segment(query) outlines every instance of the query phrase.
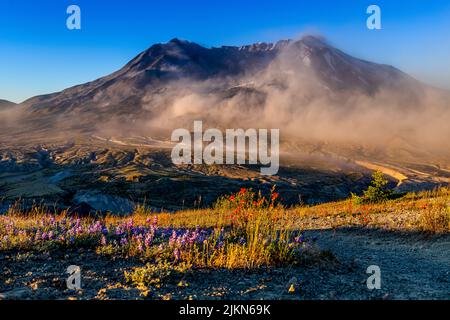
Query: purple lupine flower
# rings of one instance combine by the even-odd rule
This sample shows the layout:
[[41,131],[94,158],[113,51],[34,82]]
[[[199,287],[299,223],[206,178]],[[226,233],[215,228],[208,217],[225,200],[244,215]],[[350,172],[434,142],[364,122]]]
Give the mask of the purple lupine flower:
[[169,240],[169,245],[172,246],[174,245],[177,240],[177,234],[175,230],[174,231],[173,229],[172,234]]
[[153,240],[153,234],[151,233],[147,233],[144,240],[145,246],[149,247],[151,244]]
[[2,242],[4,242],[7,247],[9,243],[9,237],[6,235],[5,235],[2,240]]
[[143,252],[144,251],[143,244],[142,240],[142,235],[140,235],[141,237],[137,237],[137,247],[139,252]]
[[195,241],[198,237],[199,234],[197,232],[193,232],[189,238],[188,241],[189,245],[193,246],[192,245],[196,242]]
[[132,217],[126,224],[125,226],[127,229],[131,229],[134,225],[134,222]]
[[121,246],[125,246],[129,243],[128,242],[127,238],[123,237],[122,239],[121,237],[120,244]]
[[100,221],[98,221],[94,224],[89,226],[88,231],[90,233],[98,233],[102,230],[102,226]]
[[116,236],[117,235],[122,235],[120,234],[124,233],[121,227],[119,226],[118,226],[115,231]]
[[102,246],[106,246],[107,244],[107,240],[104,234],[103,236],[102,234],[100,242]]

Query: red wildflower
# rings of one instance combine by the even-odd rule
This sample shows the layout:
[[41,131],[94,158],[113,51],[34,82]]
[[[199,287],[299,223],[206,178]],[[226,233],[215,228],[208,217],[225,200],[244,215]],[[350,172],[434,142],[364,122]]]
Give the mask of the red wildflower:
[[274,201],[279,197],[279,194],[277,192],[273,192],[275,193],[272,193],[271,200]]

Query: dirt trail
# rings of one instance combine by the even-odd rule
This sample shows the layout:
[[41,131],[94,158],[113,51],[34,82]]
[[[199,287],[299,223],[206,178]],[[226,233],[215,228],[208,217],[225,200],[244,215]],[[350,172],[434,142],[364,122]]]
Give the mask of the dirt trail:
[[[427,238],[423,235],[411,234],[407,235],[386,231],[361,229],[342,229],[335,232],[330,230],[320,231],[307,231],[306,235],[317,237],[317,244],[323,249],[330,250],[343,266],[348,265],[352,271],[342,277],[351,283],[343,283],[343,287],[349,290],[338,289],[342,294],[340,298],[349,299],[363,299],[373,297],[379,297],[391,299],[450,299],[450,235],[437,236],[432,238]],[[381,289],[371,292],[366,288],[362,289],[368,276],[364,273],[369,265],[378,265],[381,270]],[[330,279],[331,283],[337,279]]]
[[403,181],[408,179],[408,177],[402,173],[396,170],[399,170],[394,168],[393,168],[382,165],[364,161],[355,161],[356,163],[357,164],[361,166],[370,170],[378,170],[387,175],[397,180],[398,182],[397,187],[401,185]]

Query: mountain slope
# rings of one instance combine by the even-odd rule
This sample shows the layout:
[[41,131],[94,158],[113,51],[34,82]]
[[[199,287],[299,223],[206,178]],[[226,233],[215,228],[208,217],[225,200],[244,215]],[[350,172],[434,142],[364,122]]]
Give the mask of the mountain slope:
[[74,108],[83,108],[89,106],[96,107],[106,105],[128,104],[131,96],[135,98],[144,96],[146,90],[163,86],[169,82],[185,78],[196,80],[203,80],[214,77],[227,76],[233,76],[255,68],[263,68],[274,56],[274,51],[254,50],[250,47],[241,49],[234,47],[228,47],[207,49],[194,43],[174,39],[166,44],[157,44],[137,56],[121,69],[113,74],[86,84],[67,89],[59,93],[32,98],[24,103],[34,111],[38,111],[42,108],[49,108],[53,111],[59,112]]
[[[23,103],[34,112],[44,111],[62,113],[76,110],[91,111],[95,109],[117,114],[130,111],[128,105],[133,104],[132,112],[138,112],[142,104],[142,99],[149,91],[157,94],[171,82],[187,79],[192,82],[216,79],[233,79],[238,83],[237,77],[250,77],[264,70],[283,53],[314,72],[323,84],[333,90],[357,90],[371,95],[381,88],[402,82],[419,86],[416,82],[405,74],[392,67],[363,61],[352,57],[334,48],[321,39],[308,36],[298,41],[281,41],[275,44],[263,43],[240,47],[205,48],[195,43],[174,39],[166,44],[157,44],[137,56],[121,69],[110,75],[91,82],[70,88],[58,93],[36,97]],[[296,73],[302,70],[291,70]]]
[[[274,43],[260,43],[239,47],[206,48],[191,42],[174,39],[164,44],[156,44],[138,55],[118,71],[102,78],[55,93],[31,98],[19,106],[23,113],[18,124],[10,125],[6,133],[24,139],[42,140],[53,139],[65,140],[79,136],[153,136],[163,130],[165,139],[173,128],[189,126],[196,118],[218,127],[282,127],[284,138],[291,141],[302,141],[316,145],[326,142],[329,149],[337,149],[339,154],[343,148],[335,146],[337,142],[351,149],[349,153],[375,146],[396,150],[391,156],[406,155],[405,159],[418,156],[418,152],[430,154],[429,145],[436,151],[443,137],[450,133],[443,124],[449,116],[450,94],[433,89],[391,66],[369,62],[353,57],[334,47],[320,37],[306,36],[297,41],[285,40]],[[382,157],[387,152],[378,152]],[[429,121],[443,122],[433,124]]]
[[0,110],[2,110],[16,106],[16,104],[12,102],[6,100],[0,99]]

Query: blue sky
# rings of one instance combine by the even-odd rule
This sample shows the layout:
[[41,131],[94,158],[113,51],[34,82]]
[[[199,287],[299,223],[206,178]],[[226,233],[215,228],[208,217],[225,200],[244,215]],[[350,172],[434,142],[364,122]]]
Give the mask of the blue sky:
[[[103,76],[118,69],[141,51],[158,42],[165,42],[175,37],[194,41],[206,46],[235,45],[297,37],[305,33],[321,33],[334,45],[355,56],[377,62],[391,64],[421,80],[450,90],[450,2],[446,0],[345,0],[339,1],[267,0],[177,0],[165,1],[143,0],[57,0],[0,0],[0,98],[18,102],[35,95],[53,92]],[[382,30],[372,32],[366,28],[366,8],[371,4],[378,4],[382,10]],[[82,30],[71,31],[66,28],[66,8],[72,4],[80,5],[82,13]]]

